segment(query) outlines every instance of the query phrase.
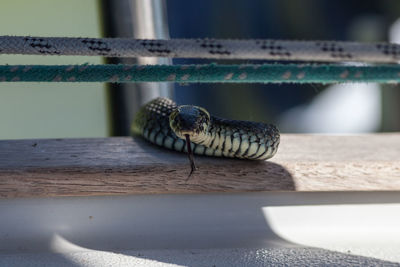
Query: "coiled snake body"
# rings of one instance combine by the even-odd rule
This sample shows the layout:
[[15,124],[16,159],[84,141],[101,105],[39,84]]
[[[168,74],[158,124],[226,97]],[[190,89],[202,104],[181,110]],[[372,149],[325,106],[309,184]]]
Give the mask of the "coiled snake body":
[[271,158],[277,151],[280,139],[279,131],[274,125],[250,121],[228,120],[211,116],[204,108],[186,105],[178,106],[172,100],[165,98],[156,98],[143,106],[136,114],[131,129],[134,134],[140,135],[151,142],[163,147],[183,152],[188,152],[192,165],[192,173],[195,167],[191,156],[192,152],[199,155],[216,156],[250,159],[255,160],[265,160]]

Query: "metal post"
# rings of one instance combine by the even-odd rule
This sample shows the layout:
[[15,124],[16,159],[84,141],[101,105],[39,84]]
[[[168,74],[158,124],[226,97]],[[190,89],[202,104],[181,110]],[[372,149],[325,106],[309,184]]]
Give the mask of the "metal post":
[[[102,10],[105,27],[105,36],[110,37],[130,37],[140,39],[168,39],[169,35],[166,11],[166,4],[164,0],[120,0],[116,1],[110,0],[102,0]],[[110,85],[111,118],[113,127],[112,135],[130,135],[130,124],[135,113],[141,105],[151,99],[159,96],[172,97],[172,85],[167,83],[142,83],[138,84],[132,84]],[[111,59],[106,63],[145,64],[170,64],[171,60],[167,58],[147,58],[143,57],[134,59]]]

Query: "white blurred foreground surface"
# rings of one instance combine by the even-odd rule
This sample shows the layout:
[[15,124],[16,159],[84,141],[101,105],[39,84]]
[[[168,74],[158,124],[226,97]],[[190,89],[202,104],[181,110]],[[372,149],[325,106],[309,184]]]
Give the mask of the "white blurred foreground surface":
[[107,197],[84,197],[33,199],[0,199],[0,266],[108,266],[112,265],[127,266],[228,266],[305,265],[365,266],[374,265],[397,266],[400,261],[400,194],[388,192],[374,193],[370,192],[358,193],[281,193],[204,194],[190,195],[146,195]]

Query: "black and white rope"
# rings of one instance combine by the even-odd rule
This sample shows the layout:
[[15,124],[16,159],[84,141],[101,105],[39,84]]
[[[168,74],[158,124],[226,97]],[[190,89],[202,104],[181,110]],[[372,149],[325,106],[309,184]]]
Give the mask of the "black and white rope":
[[155,57],[188,58],[229,59],[283,60],[298,61],[343,62],[343,61],[378,63],[398,63],[400,59],[400,45],[389,43],[369,43],[326,41],[309,41],[259,40],[199,39],[144,40],[125,38],[81,38],[59,37],[35,37],[13,36],[0,36],[0,54],[52,55],[70,55],[116,57]]

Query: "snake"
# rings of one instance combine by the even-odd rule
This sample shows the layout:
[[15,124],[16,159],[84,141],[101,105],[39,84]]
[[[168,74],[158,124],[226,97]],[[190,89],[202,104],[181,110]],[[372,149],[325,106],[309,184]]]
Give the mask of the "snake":
[[231,120],[217,117],[212,115],[204,108],[192,105],[177,105],[173,100],[166,98],[158,97],[143,105],[135,115],[131,127],[132,134],[141,136],[152,143],[165,148],[181,152],[188,153],[191,166],[190,176],[196,169],[193,158],[193,154],[199,155],[245,159],[254,160],[265,160],[274,156],[277,152],[280,141],[280,136],[278,128],[275,125],[258,122],[238,120]]

